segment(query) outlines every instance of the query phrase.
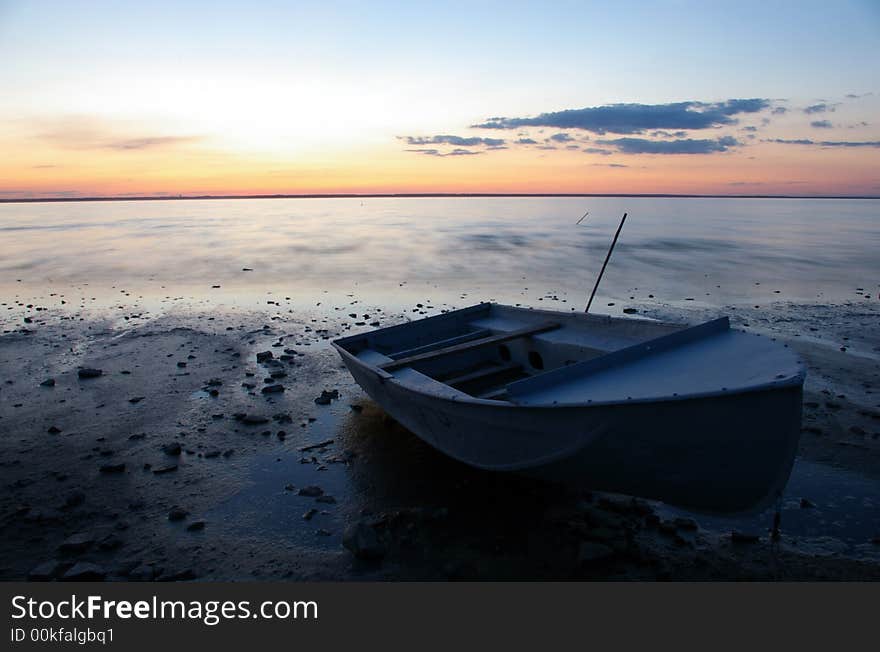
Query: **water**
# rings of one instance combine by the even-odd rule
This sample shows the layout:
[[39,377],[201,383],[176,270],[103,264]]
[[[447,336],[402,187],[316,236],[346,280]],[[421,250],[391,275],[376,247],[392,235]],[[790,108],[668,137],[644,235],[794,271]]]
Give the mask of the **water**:
[[[629,303],[708,309],[738,304],[750,307],[781,300],[796,303],[836,304],[880,299],[880,200],[607,198],[370,198],[366,199],[298,199],[0,204],[0,303],[7,305],[0,323],[21,325],[15,301],[58,308],[63,295],[69,309],[126,307],[164,310],[179,305],[210,311],[241,307],[269,312],[285,309],[331,314],[355,301],[394,312],[423,302],[432,311],[490,300],[563,310],[581,310],[624,210],[630,215],[594,306],[596,312],[618,313]],[[312,466],[268,456],[255,458],[250,484],[213,514],[231,529],[296,532],[302,543],[338,549],[340,524],[366,501],[340,464],[318,474]],[[786,493],[783,529],[814,548],[830,537],[832,551],[876,557],[876,548],[866,543],[880,528],[875,479],[799,459]],[[419,477],[437,467],[437,480],[462,472],[436,455],[430,465],[418,460],[434,452],[399,453],[400,441],[388,456],[371,454],[371,469],[388,457],[388,476],[397,482],[384,499],[399,493],[402,468]],[[300,487],[318,481],[340,500],[340,509],[317,514],[306,528],[294,526],[313,502],[281,489],[289,481]],[[333,411],[314,426],[316,440],[358,430],[357,422]],[[741,520],[699,518],[703,527],[717,531],[766,529],[770,515]],[[802,495],[815,502],[816,508],[800,509]],[[591,213],[580,226],[574,224],[586,209]],[[316,531],[326,528],[333,535],[324,537]],[[410,494],[417,481],[404,486]]]
[[[817,554],[845,554],[851,557],[880,560],[880,546],[868,542],[871,537],[880,535],[880,504],[877,481],[861,474],[802,459],[797,459],[789,482],[786,486],[781,507],[781,529],[785,536],[785,544],[802,552]],[[660,508],[661,514],[672,516],[694,516],[704,529],[726,534],[733,530],[755,534],[766,537],[772,526],[775,507],[769,508],[757,515],[725,517],[696,514],[664,506]]]
[[[472,469],[449,459],[412,436],[382,442],[394,436],[372,419],[356,417],[344,403],[318,413],[319,417],[309,435],[311,443],[337,437],[345,447],[356,447],[355,442],[369,442],[370,473],[368,484],[352,479],[343,464],[329,463],[320,472],[315,465],[300,463],[298,455],[259,454],[252,462],[246,486],[207,515],[214,525],[234,532],[271,534],[299,544],[333,549],[339,547],[343,525],[365,507],[389,508],[402,498],[427,505],[445,504],[463,479],[470,479],[474,484],[493,486],[490,473]],[[797,458],[781,504],[781,524],[784,546],[802,553],[843,556],[880,562],[880,548],[869,540],[880,534],[880,504],[877,480],[859,473]],[[758,535],[766,539],[773,522],[774,506],[754,515],[722,516],[697,513],[651,501],[662,518],[693,517],[707,535],[724,538],[733,530]],[[297,494],[296,490],[309,485],[319,485],[340,503],[329,507]],[[481,509],[501,509],[500,505],[481,495],[470,498],[469,506],[482,500]],[[303,514],[314,507],[315,513],[303,527]],[[511,477],[499,477],[501,487]],[[327,458],[326,452],[317,452],[318,457]]]
[[[371,198],[365,199],[294,199],[0,204],[0,297],[76,288],[96,301],[112,301],[121,287],[146,302],[177,294],[216,305],[262,303],[268,291],[315,303],[323,292],[351,292],[393,308],[416,299],[462,305],[485,298],[537,306],[557,295],[560,309],[582,308],[622,212],[630,214],[601,289],[599,311],[615,312],[628,297],[671,303],[688,300],[710,305],[761,302],[776,299],[837,302],[880,293],[880,200],[633,198]],[[586,209],[591,214],[579,227],[574,224]]]

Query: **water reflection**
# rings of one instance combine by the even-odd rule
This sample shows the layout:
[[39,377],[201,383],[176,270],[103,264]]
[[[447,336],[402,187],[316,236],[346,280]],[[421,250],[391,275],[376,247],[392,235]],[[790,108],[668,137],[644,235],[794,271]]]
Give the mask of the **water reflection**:
[[[854,288],[873,284],[880,270],[879,202],[870,200],[774,200],[621,198],[408,198],[404,199],[295,199],[77,203],[0,205],[1,289],[5,295],[22,289],[88,282],[95,286],[112,284],[158,295],[162,285],[201,289],[204,296],[212,285],[231,285],[242,298],[279,286],[294,291],[352,288],[379,298],[397,290],[401,283],[436,285],[438,301],[471,291],[513,302],[522,296],[525,287],[580,296],[598,269],[621,212],[631,213],[602,290],[609,298],[651,294],[670,301],[698,295],[714,303],[764,300],[776,290],[787,299],[835,301],[852,298]],[[587,207],[591,215],[577,228],[574,223]]]

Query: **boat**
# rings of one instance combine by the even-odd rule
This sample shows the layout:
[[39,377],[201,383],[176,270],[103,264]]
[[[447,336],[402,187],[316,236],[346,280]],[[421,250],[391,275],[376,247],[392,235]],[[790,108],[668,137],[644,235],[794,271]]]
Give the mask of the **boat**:
[[392,417],[434,448],[461,462],[485,470],[522,473],[550,480],[651,499],[708,513],[742,513],[760,510],[779,498],[790,474],[800,434],[804,364],[788,346],[765,336],[732,329],[726,316],[693,326],[634,318],[559,312],[483,303],[434,316],[341,338],[332,343],[357,383]]

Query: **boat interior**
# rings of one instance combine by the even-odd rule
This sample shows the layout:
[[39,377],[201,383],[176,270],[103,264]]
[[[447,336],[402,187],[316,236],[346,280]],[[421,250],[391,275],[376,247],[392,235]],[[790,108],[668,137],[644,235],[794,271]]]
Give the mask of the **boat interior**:
[[406,371],[410,380],[418,374],[423,385],[429,379],[470,397],[506,401],[517,383],[607,355],[645,341],[678,332],[682,326],[643,320],[615,318],[578,313],[571,314],[518,308],[493,304],[481,304],[434,317],[337,340],[336,344],[365,362],[393,375]]

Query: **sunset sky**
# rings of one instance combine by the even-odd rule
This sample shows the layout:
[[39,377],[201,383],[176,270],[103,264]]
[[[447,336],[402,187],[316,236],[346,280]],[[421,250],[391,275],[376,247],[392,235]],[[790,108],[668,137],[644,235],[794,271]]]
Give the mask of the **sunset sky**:
[[0,198],[203,194],[495,192],[880,195],[880,3],[875,0],[824,2],[512,2],[152,2],[0,1]]

